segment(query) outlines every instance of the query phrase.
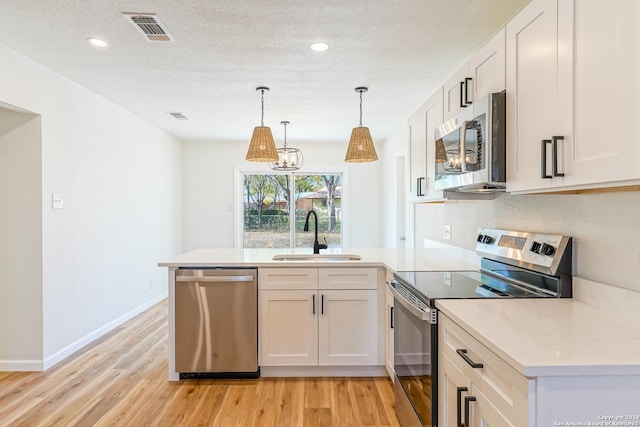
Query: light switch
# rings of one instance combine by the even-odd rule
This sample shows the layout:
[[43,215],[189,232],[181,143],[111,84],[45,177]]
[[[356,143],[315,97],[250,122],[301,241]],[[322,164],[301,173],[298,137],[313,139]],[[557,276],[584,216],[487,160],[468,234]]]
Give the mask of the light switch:
[[451,225],[444,225],[444,238],[447,240],[451,240],[452,236],[451,227]]
[[64,206],[63,200],[63,196],[62,194],[54,193],[52,197],[52,205],[53,209],[62,209]]

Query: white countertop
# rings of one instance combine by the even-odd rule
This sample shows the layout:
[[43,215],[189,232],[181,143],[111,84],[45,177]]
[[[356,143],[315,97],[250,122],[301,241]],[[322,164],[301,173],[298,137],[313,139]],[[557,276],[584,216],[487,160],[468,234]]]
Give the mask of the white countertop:
[[328,262],[308,261],[273,261],[272,256],[279,254],[312,254],[312,250],[308,248],[296,249],[202,249],[194,250],[159,263],[160,267],[209,267],[213,266],[226,267],[248,266],[263,267],[330,267],[334,266],[371,267],[383,266],[394,271],[471,271],[476,270],[480,267],[471,259],[460,256],[455,248],[448,250],[440,248],[420,249],[395,249],[373,248],[333,249],[320,251],[324,254],[355,254],[361,256],[362,260],[352,261],[332,261]]
[[525,376],[604,375],[640,375],[640,322],[637,317],[608,311],[574,299],[468,299],[464,300],[438,300],[436,306],[446,315]]

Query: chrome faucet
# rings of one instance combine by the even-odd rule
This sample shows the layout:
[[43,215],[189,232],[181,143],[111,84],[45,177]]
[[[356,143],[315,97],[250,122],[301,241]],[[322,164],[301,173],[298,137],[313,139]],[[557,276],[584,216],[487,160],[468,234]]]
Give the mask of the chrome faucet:
[[[310,210],[307,215],[305,220],[304,231],[307,232],[309,231],[309,219],[312,213],[315,220],[315,232],[314,239],[313,254],[319,254],[320,249],[327,249],[327,244],[319,244],[318,237],[318,218],[316,213],[314,210]],[[324,242],[326,243],[326,237]]]

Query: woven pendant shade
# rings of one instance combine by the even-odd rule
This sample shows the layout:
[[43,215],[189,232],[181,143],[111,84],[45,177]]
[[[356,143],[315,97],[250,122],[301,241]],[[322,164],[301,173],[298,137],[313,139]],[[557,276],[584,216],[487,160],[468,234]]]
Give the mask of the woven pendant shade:
[[345,162],[368,162],[377,161],[378,157],[369,131],[368,127],[358,127],[353,128],[347,152],[345,158]]
[[276,148],[275,142],[270,128],[265,126],[256,126],[254,129],[250,144],[247,152],[246,159],[248,161],[261,162],[273,162],[278,161],[279,157]]
[[368,127],[362,127],[362,94],[368,91],[368,87],[357,87],[354,92],[359,93],[360,103],[360,114],[359,127],[353,128],[349,144],[345,158],[345,162],[351,162],[356,163],[377,161],[378,158]]
[[264,92],[270,89],[262,86],[255,89],[261,93],[261,126],[255,126],[249,147],[246,156],[246,161],[261,162],[273,162],[278,161],[279,157],[276,148],[275,142],[270,128],[265,126],[264,125]]
[[448,161],[445,148],[442,139],[438,139],[436,142],[436,151],[435,155],[436,159],[436,163],[444,163]]

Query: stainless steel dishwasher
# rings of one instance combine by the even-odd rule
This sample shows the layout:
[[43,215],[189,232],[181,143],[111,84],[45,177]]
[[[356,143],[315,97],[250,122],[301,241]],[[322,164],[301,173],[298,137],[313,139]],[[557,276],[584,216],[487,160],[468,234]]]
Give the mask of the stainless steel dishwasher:
[[181,379],[198,378],[259,378],[257,347],[257,269],[242,269],[205,268],[201,269],[176,269],[175,286],[175,365]]

